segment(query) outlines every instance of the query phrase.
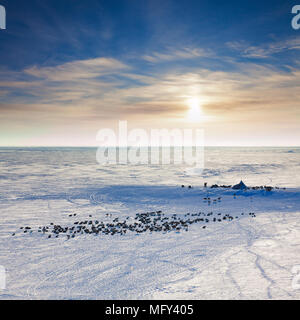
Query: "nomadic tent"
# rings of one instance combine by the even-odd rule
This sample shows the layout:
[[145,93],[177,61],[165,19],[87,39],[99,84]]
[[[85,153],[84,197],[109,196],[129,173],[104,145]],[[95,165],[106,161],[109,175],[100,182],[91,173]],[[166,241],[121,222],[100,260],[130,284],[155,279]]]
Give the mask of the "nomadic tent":
[[247,186],[242,182],[244,181],[240,181],[240,183],[233,186],[232,189],[239,190],[243,190],[247,189]]

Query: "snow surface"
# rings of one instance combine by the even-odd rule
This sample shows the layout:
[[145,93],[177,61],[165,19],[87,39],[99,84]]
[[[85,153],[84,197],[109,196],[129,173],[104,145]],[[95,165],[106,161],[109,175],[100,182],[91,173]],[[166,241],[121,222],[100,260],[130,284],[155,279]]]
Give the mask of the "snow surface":
[[[203,174],[197,174],[197,168],[186,168],[182,166],[115,166],[101,167],[95,162],[95,149],[14,149],[2,148],[0,152],[0,264],[6,268],[7,274],[6,290],[0,291],[0,299],[300,299],[300,290],[292,288],[293,273],[292,268],[300,263],[300,182],[298,178],[300,154],[298,148],[230,149],[214,148],[206,152],[206,165]],[[135,213],[161,210],[165,215],[205,212],[228,214],[239,217],[231,221],[192,224],[188,231],[161,233],[150,233],[118,235],[79,235],[68,241],[65,236],[49,239],[40,233],[24,234],[20,226],[30,226],[34,229],[52,222],[63,225],[71,225],[79,219],[96,219],[107,222],[116,217],[134,219]],[[288,186],[287,190],[277,189],[270,192],[259,190],[238,191],[229,189],[203,189],[203,182],[229,184],[236,184],[242,179],[248,185],[271,185],[281,187]],[[181,184],[191,184],[193,189],[181,188]],[[205,201],[206,196],[221,201]],[[255,218],[248,215],[255,211]]]

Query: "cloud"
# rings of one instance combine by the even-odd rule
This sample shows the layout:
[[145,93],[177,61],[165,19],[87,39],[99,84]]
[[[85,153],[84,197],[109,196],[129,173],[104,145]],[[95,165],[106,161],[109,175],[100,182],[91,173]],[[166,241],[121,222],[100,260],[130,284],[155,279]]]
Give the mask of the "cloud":
[[54,104],[58,103],[65,104],[75,104],[91,97],[100,99],[103,93],[111,87],[116,87],[122,83],[118,80],[118,75],[122,72],[129,71],[130,67],[116,59],[99,57],[95,59],[79,60],[66,63],[58,66],[44,67],[34,66],[19,72],[11,71],[13,72],[6,71],[2,73],[3,80],[0,80],[0,92],[2,99],[8,103],[23,103],[24,105],[37,103],[42,104]]
[[44,67],[40,68],[36,66],[24,70],[25,74],[51,81],[67,81],[77,79],[83,79],[94,78],[109,74],[114,73],[129,67],[117,60],[112,58],[95,58],[97,59],[79,60],[75,61],[66,63],[58,66],[52,67]]
[[164,52],[155,52],[148,55],[145,55],[141,58],[147,61],[152,63],[156,63],[168,61],[182,60],[191,59],[199,57],[206,57],[210,55],[209,51],[207,50],[196,48],[184,48],[179,50],[173,49],[174,50],[170,49],[168,51]]
[[252,46],[248,44],[244,41],[239,41],[227,42],[227,46],[232,49],[239,52],[243,57],[254,58],[268,58],[273,55],[280,52],[290,50],[300,50],[300,38],[298,37],[296,38],[292,38],[282,41],[273,42],[271,43],[260,46]]
[[132,66],[110,58],[99,58],[90,60],[76,61],[54,67],[38,67],[28,68],[18,74],[14,73],[9,80],[0,82],[0,91],[3,95],[0,107],[0,122],[3,129],[8,124],[17,126],[48,127],[59,130],[70,128],[70,132],[95,131],[120,119],[129,120],[134,126],[143,126],[147,123],[154,127],[164,127],[171,123],[185,126],[189,106],[187,101],[193,97],[198,97],[206,117],[203,126],[213,125],[234,130],[238,127],[247,128],[261,123],[267,127],[282,123],[294,123],[299,118],[300,84],[300,70],[297,66],[284,71],[271,66],[264,66],[253,63],[235,63],[233,70],[211,70],[207,68],[195,68],[191,71],[174,71],[172,67],[159,71],[143,74]]

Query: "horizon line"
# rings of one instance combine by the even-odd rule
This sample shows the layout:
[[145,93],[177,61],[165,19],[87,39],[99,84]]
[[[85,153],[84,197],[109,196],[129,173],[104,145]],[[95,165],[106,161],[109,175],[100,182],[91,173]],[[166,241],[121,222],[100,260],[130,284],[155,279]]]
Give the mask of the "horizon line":
[[[109,148],[125,148],[126,146],[92,146],[94,145],[88,146],[79,146],[67,145],[63,146],[47,145],[26,145],[22,146],[14,145],[13,146],[7,145],[0,145],[0,148],[102,148],[100,147]],[[264,148],[268,147],[281,148],[300,148],[300,145],[207,145],[199,147],[230,147],[232,148],[235,147],[239,148],[242,147],[249,147]],[[189,146],[183,146],[185,145],[179,146],[154,146],[148,145],[150,146],[139,146],[143,148],[152,147],[191,147]],[[129,145],[126,147],[135,147],[137,146],[133,146]]]

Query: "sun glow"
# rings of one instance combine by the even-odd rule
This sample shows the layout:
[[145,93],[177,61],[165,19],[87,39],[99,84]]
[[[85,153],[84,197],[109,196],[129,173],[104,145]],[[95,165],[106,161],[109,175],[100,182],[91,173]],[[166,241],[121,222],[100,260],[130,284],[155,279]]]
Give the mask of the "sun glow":
[[189,121],[196,122],[201,120],[203,114],[202,113],[201,106],[199,98],[195,97],[193,97],[187,101],[187,103],[189,107],[188,116],[187,116]]

